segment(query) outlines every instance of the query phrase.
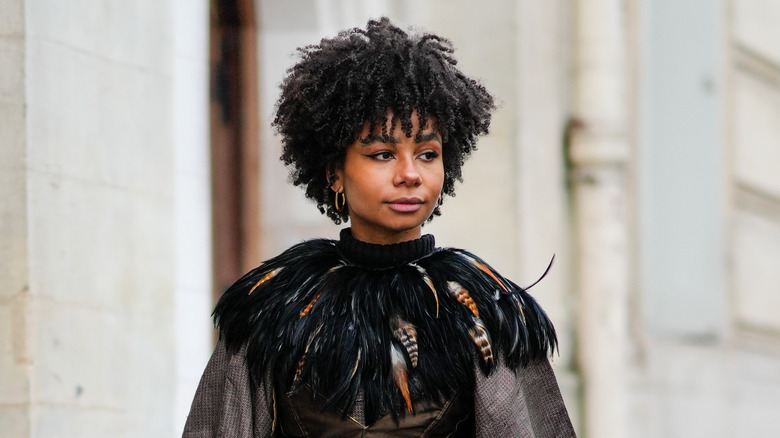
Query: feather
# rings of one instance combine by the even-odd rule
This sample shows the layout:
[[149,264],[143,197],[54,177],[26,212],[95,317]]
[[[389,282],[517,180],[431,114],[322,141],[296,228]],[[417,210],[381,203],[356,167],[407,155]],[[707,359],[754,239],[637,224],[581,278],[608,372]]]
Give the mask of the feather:
[[362,351],[359,346],[358,348],[355,363],[352,372],[350,376],[350,380],[354,378],[358,370],[362,355]]
[[435,299],[436,305],[436,317],[438,320],[439,314],[439,300],[437,292],[434,286],[432,281],[428,275],[425,269],[416,264],[412,263],[410,265],[416,268],[421,275],[424,281],[433,293]]
[[[304,309],[300,312],[299,318],[301,318],[309,313],[320,297],[322,293],[320,290],[314,297]],[[331,268],[327,272],[327,274],[331,274],[340,268],[344,266],[342,263]]]
[[404,346],[408,355],[412,368],[416,368],[418,363],[418,354],[417,331],[413,325],[397,316],[391,319],[391,324],[393,332],[393,336]]
[[505,292],[509,292],[508,288],[488,266],[480,261],[468,255],[461,252],[460,255],[465,258],[473,265],[478,269],[486,274],[492,278]]
[[306,358],[306,354],[303,354],[299,359],[297,365],[295,375],[293,382],[293,387],[295,387],[300,381],[303,368]]
[[454,281],[449,281],[447,282],[450,293],[456,298],[458,302],[468,307],[476,318],[479,318],[479,311],[476,304],[467,290],[463,286],[458,283]]
[[394,380],[402,395],[406,403],[406,406],[409,412],[412,412],[412,405],[409,387],[408,384],[408,376],[406,364],[406,361],[400,348],[395,343],[391,343],[391,360]]
[[[366,423],[371,424],[388,413],[395,420],[414,407],[413,401],[450,397],[473,384],[476,351],[476,366],[487,376],[495,366],[499,356],[506,359],[507,366],[515,371],[536,358],[544,358],[556,345],[554,328],[536,301],[521,288],[498,274],[476,256],[464,250],[440,249],[414,262],[390,268],[376,269],[346,258],[335,242],[322,239],[298,244],[246,274],[225,292],[214,310],[214,319],[229,351],[236,352],[246,345],[247,368],[257,382],[270,377],[281,389],[296,389],[304,385],[326,398],[326,408],[333,408],[348,416],[360,396],[364,402]],[[266,276],[274,279],[263,284],[257,281]],[[454,291],[448,280],[456,282],[460,287]],[[255,287],[259,294],[248,294]],[[445,294],[438,297],[438,288]]]
[[307,355],[314,339],[320,332],[322,328],[322,324],[320,324],[314,332],[310,336],[304,351],[299,360],[296,369],[294,381],[294,384],[300,381],[300,379]]
[[247,295],[251,295],[254,290],[259,286],[267,281],[271,279],[279,273],[283,268],[281,267],[273,270],[264,275],[250,290]]
[[506,292],[508,292],[508,289],[492,270],[484,264],[478,261],[474,260],[473,264],[474,263],[477,268],[484,272],[488,275]]
[[520,314],[523,324],[526,324],[526,320],[525,313],[523,309],[524,308],[524,304],[522,298],[519,294],[512,294],[511,297],[515,302]]
[[554,253],[546,269],[539,279],[538,279],[533,283],[529,286],[528,286],[523,289],[527,290],[531,288],[537,284],[543,279],[547,276],[553,264],[555,258],[555,254]]
[[321,296],[321,292],[318,292],[309,303],[300,313],[299,318],[301,318],[308,314],[309,312],[313,307]]
[[485,326],[479,318],[473,317],[474,326],[469,331],[471,338],[478,349],[486,365],[491,365],[494,361],[493,352]]

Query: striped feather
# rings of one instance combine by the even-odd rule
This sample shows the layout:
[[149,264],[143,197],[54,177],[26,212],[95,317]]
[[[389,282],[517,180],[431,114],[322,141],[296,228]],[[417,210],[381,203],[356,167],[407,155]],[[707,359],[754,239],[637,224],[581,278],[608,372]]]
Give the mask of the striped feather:
[[479,319],[479,310],[476,304],[471,296],[467,290],[463,286],[458,283],[454,281],[449,281],[447,282],[450,293],[457,299],[457,301],[469,308],[474,316]]
[[485,326],[479,318],[473,318],[474,326],[469,331],[472,340],[477,347],[483,360],[486,365],[492,365],[494,362],[494,358],[493,351]]
[[296,369],[293,385],[297,384],[300,380],[304,364],[308,353],[312,343],[314,339],[320,332],[322,328],[322,324],[320,324],[314,332],[310,336],[304,351],[299,360]]
[[413,325],[396,316],[391,320],[391,324],[393,332],[393,336],[404,346],[410,361],[412,368],[416,368],[418,363],[418,358],[419,352],[417,340],[417,331]]

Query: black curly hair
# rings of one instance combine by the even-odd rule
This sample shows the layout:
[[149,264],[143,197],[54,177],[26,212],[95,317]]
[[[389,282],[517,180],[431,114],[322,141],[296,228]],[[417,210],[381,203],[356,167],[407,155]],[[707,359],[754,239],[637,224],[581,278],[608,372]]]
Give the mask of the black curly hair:
[[[365,30],[358,28],[342,31],[335,38],[321,40],[319,44],[298,48],[300,60],[289,70],[281,85],[281,95],[276,104],[276,115],[272,125],[282,137],[283,151],[281,158],[290,168],[290,178],[293,185],[305,187],[306,196],[316,202],[319,210],[338,224],[348,219],[347,208],[338,213],[333,204],[334,195],[327,177],[343,164],[347,147],[355,141],[364,125],[369,122],[371,131],[381,126],[384,131],[388,115],[392,113],[392,124],[399,120],[405,134],[410,137],[412,127],[411,116],[416,109],[421,127],[429,116],[442,137],[444,173],[443,194],[453,196],[455,180],[462,181],[461,170],[464,161],[476,146],[477,137],[488,132],[492,112],[495,108],[493,97],[483,86],[457,69],[451,41],[430,33],[410,35],[392,24],[388,18],[369,21]],[[431,217],[441,214],[437,205]]]

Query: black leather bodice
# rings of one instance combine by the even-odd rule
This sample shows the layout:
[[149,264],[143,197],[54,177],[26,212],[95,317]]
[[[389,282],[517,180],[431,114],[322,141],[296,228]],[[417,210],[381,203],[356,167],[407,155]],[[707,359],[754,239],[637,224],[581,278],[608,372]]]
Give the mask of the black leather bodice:
[[[310,436],[323,437],[356,438],[415,437],[473,437],[473,395],[468,391],[461,391],[450,399],[442,402],[429,402],[419,401],[414,403],[414,413],[408,413],[395,422],[389,414],[370,425],[363,424],[358,415],[350,415],[343,419],[341,413],[324,407],[325,400],[321,397],[312,398],[309,388],[303,388],[294,394],[286,393],[275,398],[276,437],[306,437]],[[362,401],[358,400],[355,410],[359,410]]]

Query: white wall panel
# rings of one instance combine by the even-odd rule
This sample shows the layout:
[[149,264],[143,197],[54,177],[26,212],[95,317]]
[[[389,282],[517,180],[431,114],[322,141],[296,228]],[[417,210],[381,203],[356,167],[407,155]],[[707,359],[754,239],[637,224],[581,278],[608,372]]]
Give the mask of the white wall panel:
[[762,330],[769,330],[780,335],[780,277],[780,218],[769,218],[750,210],[741,209],[735,213],[734,228],[733,278],[732,291],[735,303],[735,314],[739,323]]
[[735,0],[731,2],[733,6],[733,17],[734,41],[776,64],[780,64],[780,25],[780,3],[776,0]]
[[780,129],[780,85],[754,75],[743,70],[736,70],[734,80],[733,132],[735,145],[734,153],[735,159],[734,168],[737,182],[774,196],[780,201]]

